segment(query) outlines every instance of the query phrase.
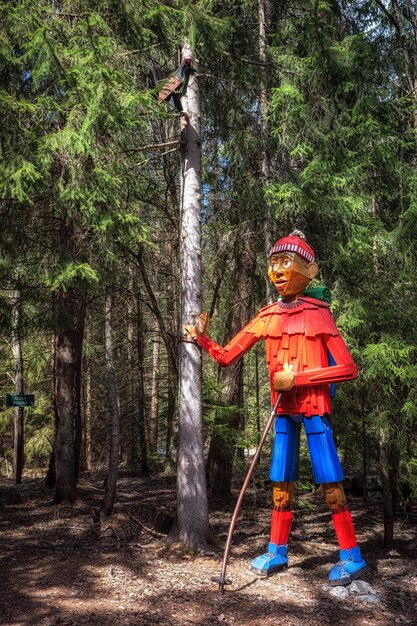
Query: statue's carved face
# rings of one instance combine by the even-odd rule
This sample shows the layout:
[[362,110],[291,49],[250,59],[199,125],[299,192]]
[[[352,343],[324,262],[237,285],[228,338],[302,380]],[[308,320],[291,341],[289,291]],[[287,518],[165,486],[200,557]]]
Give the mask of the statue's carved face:
[[290,252],[281,252],[270,257],[268,272],[269,277],[276,287],[280,295],[285,299],[291,296],[295,296],[301,293],[307,287],[309,283],[318,273],[318,268],[315,262],[309,263],[301,257],[298,253]]

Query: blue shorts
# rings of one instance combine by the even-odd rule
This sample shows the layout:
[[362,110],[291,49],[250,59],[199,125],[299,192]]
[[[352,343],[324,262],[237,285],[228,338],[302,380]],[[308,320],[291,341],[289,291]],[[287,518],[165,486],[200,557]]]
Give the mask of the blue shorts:
[[314,416],[308,418],[303,416],[287,416],[281,415],[276,418],[276,433],[273,448],[270,477],[273,482],[289,482],[296,481],[299,476],[299,453],[301,422],[304,422],[311,462],[314,481],[319,484],[331,482],[339,482],[343,480],[344,476],[333,437],[331,425],[328,417]]

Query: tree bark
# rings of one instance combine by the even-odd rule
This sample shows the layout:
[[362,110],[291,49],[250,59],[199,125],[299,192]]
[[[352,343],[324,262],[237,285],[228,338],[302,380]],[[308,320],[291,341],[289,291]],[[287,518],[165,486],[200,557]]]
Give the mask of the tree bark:
[[51,417],[52,449],[48,469],[45,482],[46,486],[50,488],[54,488],[56,484],[56,475],[55,458],[56,440],[58,428],[57,398],[56,395],[56,372],[57,350],[57,337],[55,333],[53,333],[51,338],[50,359],[50,397]]
[[120,424],[119,417],[119,405],[117,395],[116,375],[114,361],[114,350],[112,326],[112,315],[113,301],[111,287],[106,289],[105,304],[105,324],[104,328],[105,340],[105,357],[107,381],[107,387],[108,403],[110,419],[110,437],[108,471],[105,483],[105,491],[103,499],[100,506],[100,519],[108,517],[112,514],[116,496],[118,468],[119,454]]
[[[168,241],[166,245],[166,273],[167,277],[166,288],[167,324],[169,335],[174,346],[175,344],[175,338],[177,334],[178,322],[176,312],[176,300],[174,290],[174,274],[173,249],[171,241]],[[171,367],[168,373],[168,390],[167,413],[167,418],[165,467],[166,471],[172,470],[173,463],[172,444],[175,418],[177,406],[177,399],[178,381]],[[172,211],[175,211],[174,192],[170,187],[168,197],[168,201]],[[177,348],[175,352],[177,355]]]
[[395,441],[391,439],[388,450],[389,456],[389,476],[393,514],[398,513],[400,509],[401,499],[399,485],[400,463],[401,451]]
[[153,326],[152,361],[151,397],[150,412],[150,422],[149,435],[148,439],[150,452],[153,454],[157,453],[159,428],[159,395],[160,373],[160,345],[157,321],[154,319]]
[[59,329],[57,343],[57,366],[56,370],[57,384],[56,395],[57,403],[58,425],[55,450],[56,484],[53,503],[57,504],[65,502],[74,503],[77,498],[76,484],[78,479],[78,475],[81,446],[81,367],[83,336],[85,316],[85,299],[81,292],[74,288],[70,288],[66,291],[61,291],[57,299],[57,321]]
[[140,453],[140,462],[141,472],[145,474],[149,472],[147,453],[147,447],[145,423],[145,398],[144,375],[144,324],[139,285],[136,285],[136,311],[137,321],[136,325],[137,341],[137,370],[138,374],[137,397],[137,417],[138,433]]
[[173,468],[175,451],[172,450],[172,445],[174,430],[175,415],[177,406],[177,389],[178,381],[173,371],[169,368],[168,377],[167,400],[166,431],[165,451],[165,471],[171,471]]
[[[11,322],[12,320],[11,346],[14,363],[14,374],[15,390],[16,394],[24,394],[24,383],[23,360],[21,337],[21,292],[17,289],[12,292],[11,300],[12,310]],[[22,480],[22,474],[24,462],[24,407],[16,407],[14,418],[14,460],[13,467],[15,484],[20,484]]]
[[[261,439],[261,428],[260,405],[260,392],[259,369],[259,357],[257,349],[255,352],[255,393],[256,421],[257,443],[258,447]],[[261,465],[262,461],[262,450],[261,450],[258,458],[257,465]]]
[[126,465],[130,468],[134,467],[136,456],[136,445],[137,433],[136,410],[135,387],[134,380],[136,376],[136,369],[134,361],[134,340],[135,307],[135,290],[132,269],[129,267],[129,294],[127,306],[127,353],[128,375],[128,402],[126,419],[124,421],[124,446],[126,453]]
[[[84,456],[85,468],[88,472],[92,467],[92,361],[91,354],[88,354],[85,359],[85,383],[84,406]],[[92,321],[91,319],[87,327],[87,339],[90,350],[91,350],[93,339],[93,332]]]
[[[269,105],[268,90],[268,81],[269,69],[265,67],[261,67],[261,75],[259,97],[259,107],[262,145],[261,156],[261,175],[262,191],[269,182],[271,177],[270,170],[270,157],[269,140],[270,132],[268,118],[268,109]],[[266,18],[267,0],[258,0],[258,43],[259,59],[262,64],[266,64],[268,59],[267,53],[266,32]],[[264,220],[263,224],[264,234],[265,255],[267,259],[274,242],[273,237],[274,222],[270,207],[264,196]],[[276,299],[276,291],[268,276],[266,278],[266,287],[267,303],[273,303]]]
[[380,463],[382,481],[383,493],[384,515],[384,547],[389,548],[393,545],[394,531],[394,514],[391,488],[389,470],[389,453],[387,439],[385,430],[383,426],[381,426],[379,432],[379,441]]
[[367,438],[366,425],[365,414],[362,409],[361,421],[362,437],[362,495],[364,503],[366,503],[368,499],[368,445]]
[[[390,456],[389,433],[386,425],[381,422],[380,409],[378,402],[375,405],[375,410],[379,423],[379,459],[383,493],[384,546],[389,549],[392,545],[394,537],[394,518],[393,497],[391,488],[390,471]],[[373,278],[377,283],[380,270],[376,237],[374,235],[372,250],[372,262]],[[375,195],[372,194],[371,209],[375,225],[378,218],[378,204]],[[374,305],[376,308],[380,305],[375,298]],[[376,189],[376,177],[374,173],[373,180]]]
[[[193,343],[182,341],[180,348],[179,427],[179,440],[177,478],[177,516],[170,538],[192,547],[201,547],[206,545],[208,534],[208,508],[204,466],[201,372],[201,352]],[[201,293],[202,289],[201,272],[201,175],[200,98],[198,84],[195,74],[190,77],[187,93],[182,99],[184,112],[181,136],[183,148],[183,175],[181,241],[181,326],[187,322],[194,324],[201,310]]]

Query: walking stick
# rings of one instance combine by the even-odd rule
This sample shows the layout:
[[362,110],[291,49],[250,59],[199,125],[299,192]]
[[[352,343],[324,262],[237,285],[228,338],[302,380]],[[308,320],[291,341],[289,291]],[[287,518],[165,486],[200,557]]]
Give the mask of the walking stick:
[[219,590],[222,595],[224,594],[224,586],[232,583],[232,581],[226,578],[226,570],[233,534],[237,518],[241,505],[244,496],[253,473],[256,464],[275,416],[278,405],[281,399],[282,393],[279,393],[275,402],[268,420],[266,421],[262,435],[256,451],[251,463],[238,497],[234,510],[231,521],[226,542],[222,564],[220,576],[213,576],[211,580],[219,584]]

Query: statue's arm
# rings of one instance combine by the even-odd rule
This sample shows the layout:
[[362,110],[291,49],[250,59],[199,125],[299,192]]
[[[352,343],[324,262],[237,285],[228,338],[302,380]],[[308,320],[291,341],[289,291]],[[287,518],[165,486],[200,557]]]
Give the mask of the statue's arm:
[[230,366],[238,360],[251,348],[255,345],[264,334],[265,319],[257,316],[251,321],[229,341],[227,345],[223,347],[203,333],[199,335],[197,342],[218,364],[224,367]]
[[295,386],[303,386],[315,384],[334,383],[349,380],[356,378],[358,371],[357,367],[341,335],[337,334],[325,337],[325,341],[326,347],[335,361],[335,365],[321,368],[303,371],[295,374]]

